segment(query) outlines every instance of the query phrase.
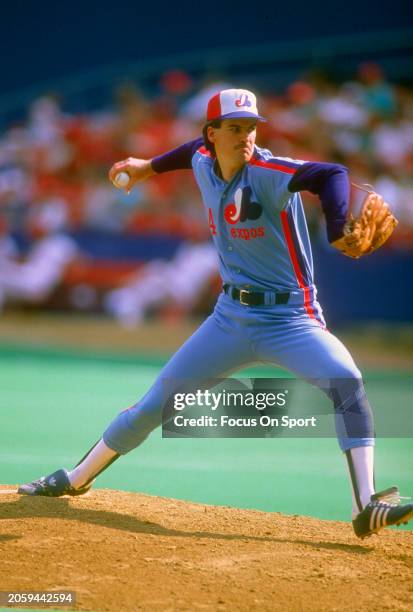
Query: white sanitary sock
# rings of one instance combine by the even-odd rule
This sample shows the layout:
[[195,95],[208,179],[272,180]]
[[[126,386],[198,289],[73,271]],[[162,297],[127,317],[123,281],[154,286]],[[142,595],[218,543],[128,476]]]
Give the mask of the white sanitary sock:
[[74,488],[78,488],[90,480],[104,467],[113,459],[118,455],[115,451],[111,449],[104,443],[102,438],[78,466],[68,473],[70,483]]
[[374,480],[374,446],[361,446],[346,451],[347,465],[350,478],[350,482],[352,494],[352,517],[354,518],[370,501],[370,496],[375,493]]

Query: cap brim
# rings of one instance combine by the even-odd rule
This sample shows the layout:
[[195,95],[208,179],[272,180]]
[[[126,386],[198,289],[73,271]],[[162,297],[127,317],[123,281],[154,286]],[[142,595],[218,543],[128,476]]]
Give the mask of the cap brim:
[[268,120],[263,117],[252,113],[248,113],[247,111],[238,111],[240,112],[235,112],[226,114],[219,117],[217,119],[221,120],[235,118],[246,118],[255,119],[258,121],[265,122]]

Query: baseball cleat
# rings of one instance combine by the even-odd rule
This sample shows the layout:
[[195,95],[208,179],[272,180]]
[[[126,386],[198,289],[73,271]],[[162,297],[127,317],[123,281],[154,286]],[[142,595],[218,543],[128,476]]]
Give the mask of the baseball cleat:
[[17,492],[23,495],[41,496],[58,497],[66,495],[73,496],[77,496],[82,495],[89,491],[94,481],[88,483],[77,489],[71,486],[68,476],[68,471],[64,469],[60,469],[50,475],[26,484],[20,485]]
[[356,536],[363,539],[373,534],[377,534],[381,529],[394,525],[407,524],[410,519],[413,518],[413,503],[400,505],[401,498],[397,487],[394,486],[386,490],[376,493],[371,496],[371,500],[367,506],[362,510],[352,522]]

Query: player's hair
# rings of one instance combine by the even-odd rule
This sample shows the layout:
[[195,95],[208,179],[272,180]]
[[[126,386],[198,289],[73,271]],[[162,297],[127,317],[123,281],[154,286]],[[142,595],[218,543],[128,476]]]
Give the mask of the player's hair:
[[221,119],[217,119],[206,123],[203,128],[202,133],[204,141],[205,147],[211,154],[215,156],[215,148],[213,144],[209,140],[207,135],[207,131],[208,127],[219,128],[220,128],[222,124],[222,120]]

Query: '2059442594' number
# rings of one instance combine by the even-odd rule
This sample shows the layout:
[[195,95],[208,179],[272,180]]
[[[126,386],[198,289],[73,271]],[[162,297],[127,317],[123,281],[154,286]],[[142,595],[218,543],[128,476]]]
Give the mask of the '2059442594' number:
[[67,605],[75,603],[75,593],[67,591],[63,592],[35,591],[25,591],[23,592],[12,591],[0,593],[0,604],[15,604],[30,603]]

